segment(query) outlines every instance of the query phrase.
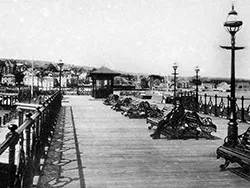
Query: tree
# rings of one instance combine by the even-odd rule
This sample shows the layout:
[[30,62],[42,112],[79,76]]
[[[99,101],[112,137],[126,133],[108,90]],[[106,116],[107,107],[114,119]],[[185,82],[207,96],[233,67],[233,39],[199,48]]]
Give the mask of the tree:
[[85,69],[81,67],[80,68],[76,67],[72,67],[71,71],[72,69],[72,73],[75,77],[76,75],[77,81],[76,79],[76,83],[73,84],[77,87],[77,94],[79,94],[79,86],[80,80],[79,79],[80,73],[81,75],[84,70],[85,72]]
[[196,78],[193,78],[191,82],[192,84],[197,85],[201,85],[202,83],[200,79],[197,80]]
[[49,64],[48,65],[45,70],[48,72],[58,72],[57,68],[51,63]]
[[21,94],[20,91],[21,83],[23,82],[24,74],[23,73],[18,71],[19,72],[15,72],[14,76],[15,74],[15,80],[17,86],[18,84],[18,100],[20,101]]
[[15,82],[19,85],[21,85],[22,81],[23,83],[24,74],[21,72],[17,72],[13,75],[15,75]]

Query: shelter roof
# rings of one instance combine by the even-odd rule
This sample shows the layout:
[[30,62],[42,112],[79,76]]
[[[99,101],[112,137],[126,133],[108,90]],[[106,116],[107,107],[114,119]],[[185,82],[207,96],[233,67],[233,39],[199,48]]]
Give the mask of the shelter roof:
[[121,74],[119,73],[114,71],[104,66],[103,66],[98,69],[91,72],[90,71],[90,76],[95,75],[110,75],[117,76]]

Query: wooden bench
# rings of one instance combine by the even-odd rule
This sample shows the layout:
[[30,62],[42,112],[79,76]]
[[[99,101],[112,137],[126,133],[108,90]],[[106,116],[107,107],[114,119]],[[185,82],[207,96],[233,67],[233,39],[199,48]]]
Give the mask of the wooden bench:
[[104,100],[103,104],[108,105],[114,105],[117,101],[119,98],[119,96],[115,94],[111,94]]
[[128,110],[126,116],[128,116],[130,118],[146,118],[150,116],[151,118],[152,116],[156,117],[156,113],[157,114],[161,113],[161,111],[156,104],[151,104],[147,101],[142,101],[138,104],[140,105],[133,106]]
[[150,126],[148,128],[150,131],[153,127],[154,126],[158,126],[158,123],[162,120],[163,120],[165,116],[166,116],[172,111],[172,107],[170,107],[164,106],[164,107],[158,114],[158,115],[151,117],[147,117],[146,120],[147,125],[149,122]]
[[181,118],[175,119],[170,119],[169,123],[167,123],[161,133],[165,136],[170,139],[183,139],[194,138],[198,139],[201,138],[205,138],[209,139],[215,137],[210,133],[212,132],[216,132],[217,127],[214,123],[213,125],[211,118],[207,117],[200,117],[196,112],[188,111],[184,113],[184,114]]
[[126,106],[122,106],[120,107],[121,113],[122,114],[124,114],[125,115],[131,107],[130,105]]
[[201,138],[199,137],[210,138],[214,138],[214,136],[210,134],[217,131],[217,126],[214,124],[213,123],[211,118],[209,117],[203,117],[199,116],[196,112],[189,111],[187,112],[186,112],[181,120],[185,130],[184,134],[184,139],[190,137],[192,138],[193,137],[197,139]]
[[238,136],[238,144],[235,146],[229,146],[229,144],[227,142],[227,138],[225,138],[224,145],[219,147],[216,152],[217,152],[217,158],[219,159],[221,157],[225,159],[225,163],[221,165],[220,166],[221,170],[225,170],[231,162],[232,163],[237,163],[247,170],[249,171],[250,169],[250,126],[244,133]]
[[128,112],[131,108],[137,108],[139,105],[141,101],[138,99],[133,99],[135,100],[131,100],[130,103],[129,103],[126,105],[120,107],[121,111],[121,115],[122,114],[126,116]]
[[133,98],[128,97],[122,98],[124,97],[120,97],[115,104],[111,106],[111,109],[113,109],[117,111],[121,111],[121,107],[126,106],[127,106],[131,103],[132,99]]
[[146,109],[149,105],[150,106],[148,102],[146,101],[141,101],[140,103],[136,105],[132,105],[128,110],[125,115],[126,116],[128,116],[130,118],[146,118]]

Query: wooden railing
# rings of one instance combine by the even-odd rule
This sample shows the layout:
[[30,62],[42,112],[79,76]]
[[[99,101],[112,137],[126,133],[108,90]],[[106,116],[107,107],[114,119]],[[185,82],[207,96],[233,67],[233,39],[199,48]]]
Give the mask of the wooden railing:
[[6,151],[9,149],[8,158],[8,162],[0,163],[0,187],[3,188],[7,187],[10,188],[27,188],[31,186],[35,175],[39,174],[40,168],[40,163],[41,159],[45,157],[45,148],[48,147],[55,127],[58,115],[60,111],[61,101],[61,92],[57,92],[40,105],[29,104],[23,103],[17,103],[18,117],[18,125],[14,124],[10,124],[8,127],[10,131],[6,136],[6,138],[0,146],[0,155],[3,155],[7,153]]

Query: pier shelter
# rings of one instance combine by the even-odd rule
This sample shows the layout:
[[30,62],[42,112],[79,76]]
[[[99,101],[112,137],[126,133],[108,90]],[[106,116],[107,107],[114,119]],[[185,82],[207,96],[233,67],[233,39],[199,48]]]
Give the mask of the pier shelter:
[[106,98],[108,95],[113,93],[114,83],[114,77],[120,75],[120,73],[114,71],[104,66],[102,66],[102,67],[98,69],[91,72],[90,71],[90,76],[92,79],[92,97],[95,98]]

